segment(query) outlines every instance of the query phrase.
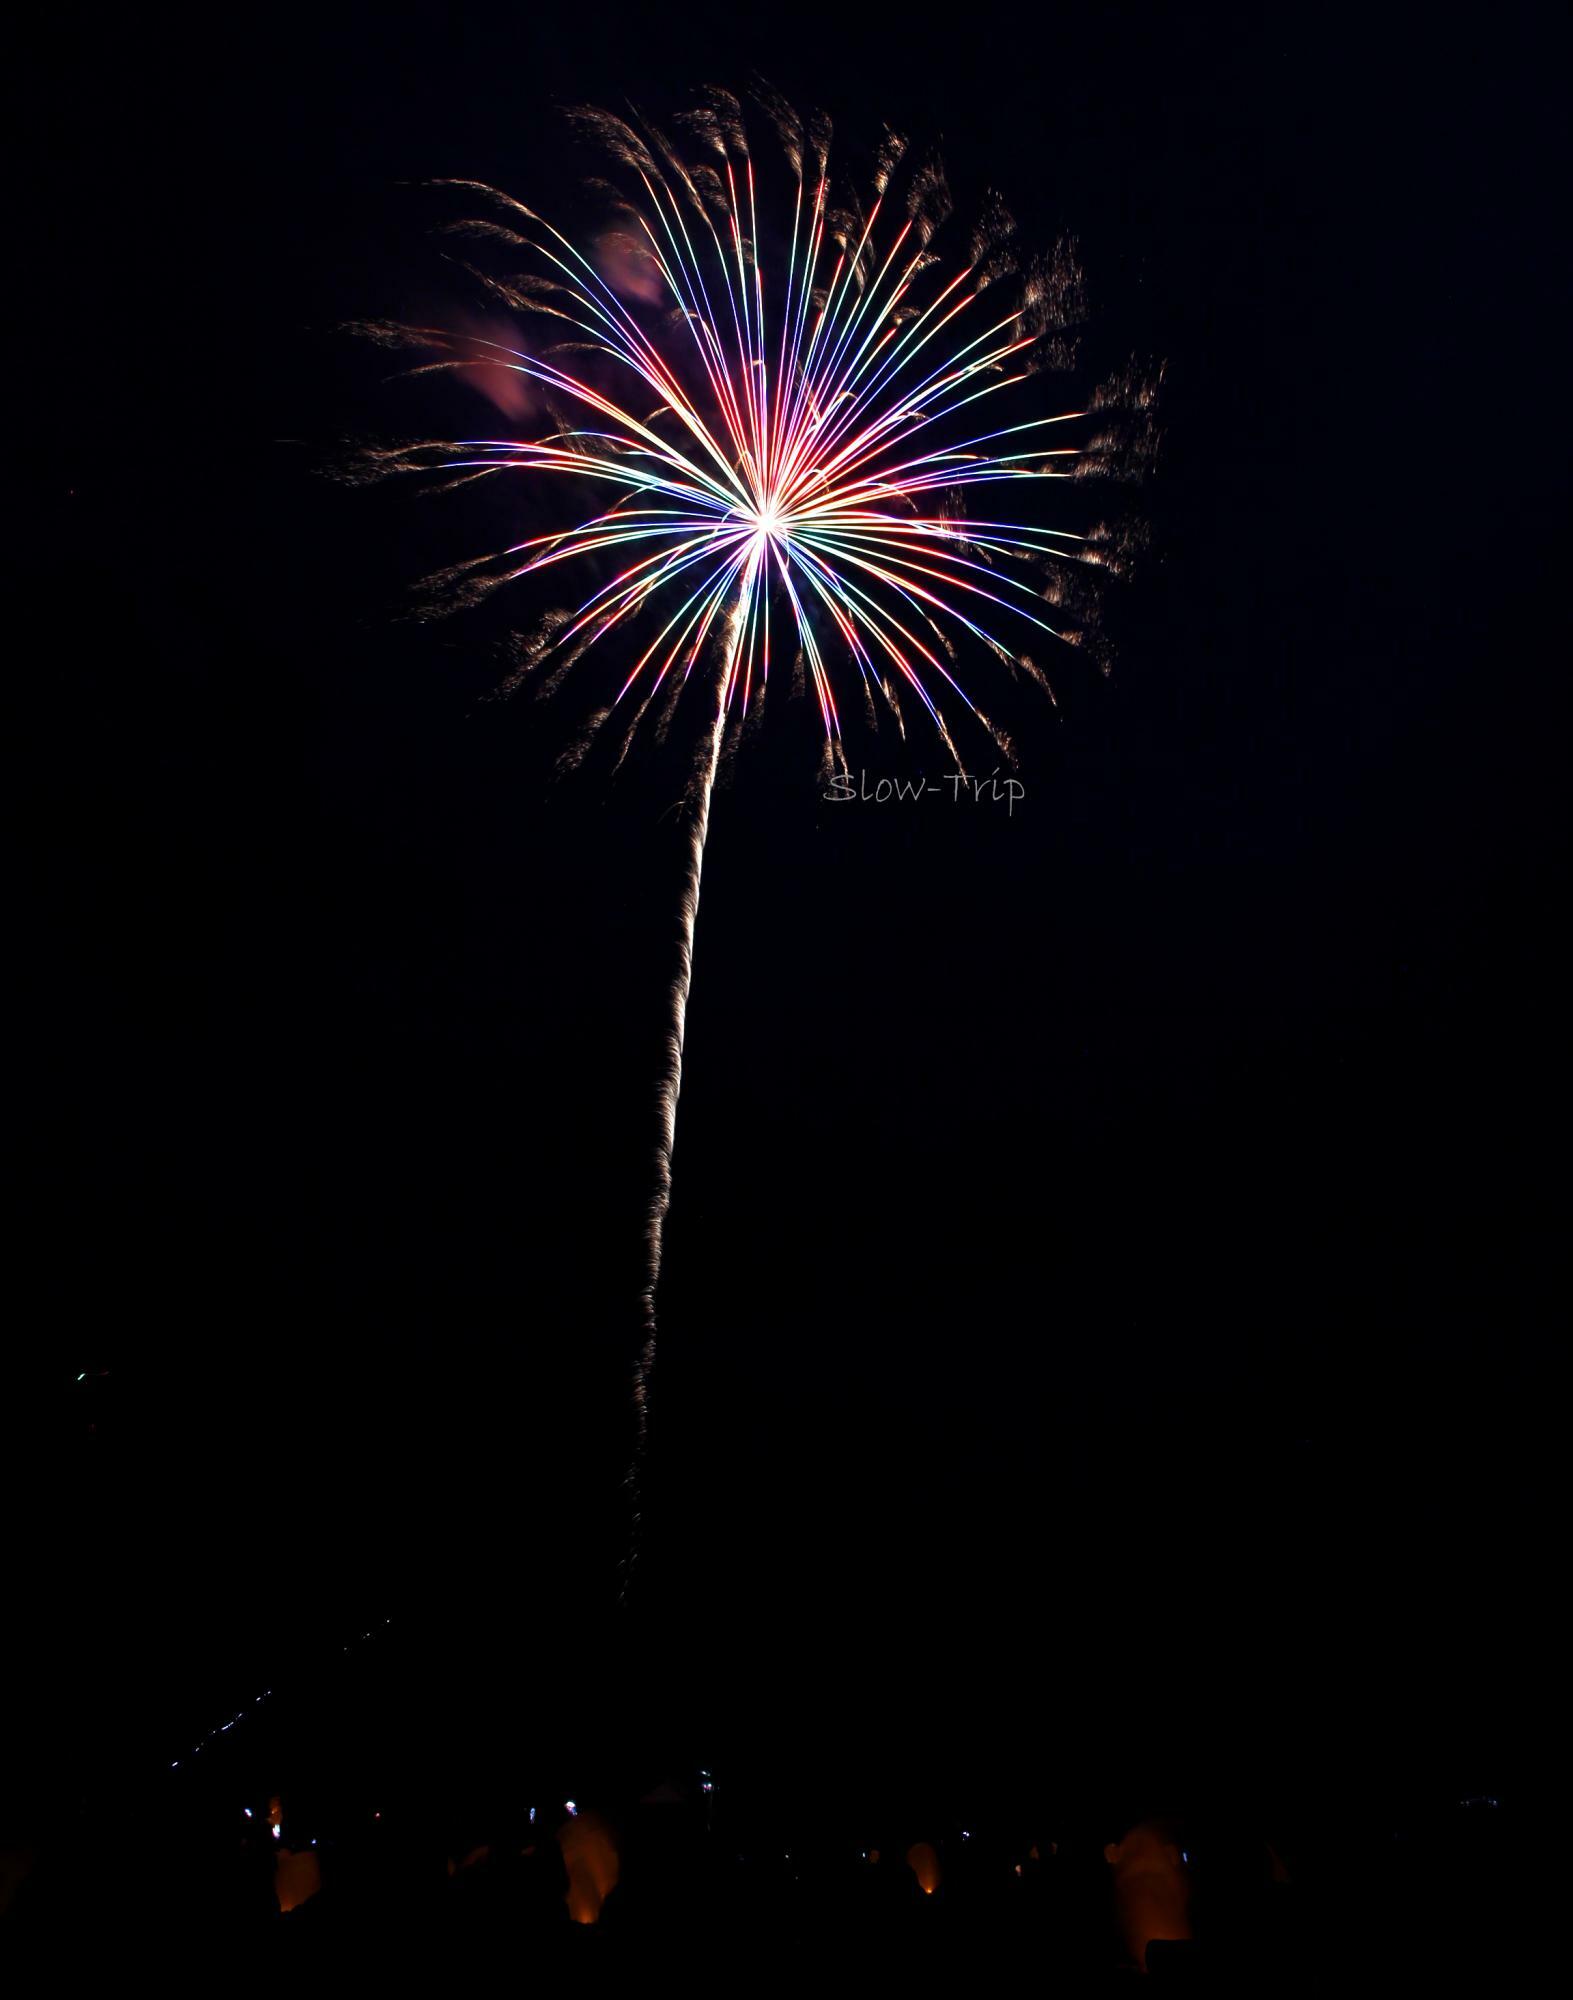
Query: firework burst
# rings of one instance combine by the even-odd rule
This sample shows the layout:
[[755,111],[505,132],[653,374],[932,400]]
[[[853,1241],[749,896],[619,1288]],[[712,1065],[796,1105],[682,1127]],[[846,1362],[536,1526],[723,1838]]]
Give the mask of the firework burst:
[[574,114],[619,166],[612,225],[583,248],[522,202],[476,182],[446,182],[482,199],[490,213],[454,227],[518,255],[530,268],[507,276],[469,267],[495,300],[545,329],[542,341],[518,346],[472,330],[372,326],[376,337],[439,348],[427,367],[472,370],[499,410],[537,413],[536,434],[421,444],[378,455],[378,469],[440,470],[459,480],[517,474],[559,483],[570,506],[600,496],[568,526],[536,535],[438,578],[450,603],[575,566],[594,586],[526,642],[517,675],[549,690],[590,653],[615,662],[592,725],[615,730],[620,763],[652,703],[662,730],[690,682],[708,705],[692,796],[647,1242],[643,1342],[635,1393],[642,1449],[702,863],[712,792],[729,730],[756,713],[783,652],[817,703],[828,763],[844,770],[845,695],[855,690],[868,718],[887,712],[903,736],[918,711],[959,770],[955,726],[975,723],[1007,757],[1010,743],[963,685],[962,650],[970,644],[1053,695],[1040,657],[1046,644],[1080,642],[1090,629],[1076,573],[1111,558],[1108,532],[1023,519],[1011,500],[1110,466],[1114,405],[1141,405],[1129,382],[1093,393],[1083,409],[1028,415],[1003,393],[1071,359],[1081,297],[1069,246],[1039,261],[1016,256],[1011,222],[996,202],[949,263],[934,246],[950,204],[935,166],[904,167],[904,142],[886,135],[866,201],[832,195],[828,126],[761,95],[788,171],[763,188],[738,100],[716,91],[688,119],[684,151],[656,130],[596,111]]

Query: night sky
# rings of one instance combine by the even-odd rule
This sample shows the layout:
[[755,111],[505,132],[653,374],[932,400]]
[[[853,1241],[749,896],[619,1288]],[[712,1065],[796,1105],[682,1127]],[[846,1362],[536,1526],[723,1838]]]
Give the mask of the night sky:
[[[1565,278],[1551,219],[1567,29],[1558,9],[1490,9],[1458,40],[1442,15],[1368,9],[867,12],[323,6],[234,17],[60,14],[30,95],[16,392],[33,437],[12,462],[26,564],[17,652],[21,1174],[6,1415],[21,1667],[40,1718],[31,1773],[136,1782],[261,1686],[299,1689],[376,1619],[396,1740],[569,1737],[588,1754],[703,1754],[765,1769],[800,1742],[820,1775],[883,1756],[1154,1783],[1236,1768],[1298,1782],[1502,1789],[1537,1768],[1553,1543],[1542,1497],[1562,1118],[1550,981],[1564,744]],[[717,797],[705,867],[640,1559],[628,1609],[616,1611],[642,1210],[680,833],[674,755],[552,783],[575,706],[493,702],[500,620],[411,621],[410,583],[509,534],[504,481],[450,502],[328,478],[347,441],[466,431],[484,406],[460,385],[404,382],[343,323],[478,305],[422,181],[472,175],[574,216],[589,172],[556,107],[633,100],[656,117],[759,70],[855,151],[888,122],[940,147],[963,210],[998,186],[1031,244],[1073,233],[1088,276],[1092,365],[1162,364],[1161,458],[1135,500],[1152,546],[1108,603],[1111,677],[1072,667],[1022,739],[1018,810],[827,806],[804,710],[747,755]],[[868,768],[907,769],[886,736]]]

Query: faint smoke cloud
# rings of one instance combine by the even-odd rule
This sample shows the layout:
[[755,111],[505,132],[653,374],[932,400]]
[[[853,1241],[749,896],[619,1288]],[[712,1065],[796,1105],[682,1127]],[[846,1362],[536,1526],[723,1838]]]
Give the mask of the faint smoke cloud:
[[595,262],[605,280],[618,295],[654,305],[663,299],[665,288],[660,267],[648,247],[631,233],[613,230],[600,235],[595,244]]
[[462,364],[461,374],[506,417],[519,421],[538,413],[543,403],[531,380],[510,363],[520,349],[518,333],[508,321],[461,313],[453,317],[450,330],[454,354]]

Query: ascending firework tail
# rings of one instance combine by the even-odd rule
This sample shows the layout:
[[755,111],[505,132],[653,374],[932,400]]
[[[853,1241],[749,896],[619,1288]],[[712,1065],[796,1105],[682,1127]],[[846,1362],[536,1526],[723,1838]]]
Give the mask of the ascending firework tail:
[[657,1094],[658,1121],[654,1181],[647,1219],[645,1277],[642,1292],[642,1334],[634,1375],[635,1440],[626,1482],[633,1506],[629,1552],[624,1564],[622,1594],[625,1600],[638,1547],[641,1518],[639,1484],[648,1439],[650,1386],[657,1340],[656,1295],[661,1275],[666,1221],[670,1206],[677,1113],[681,1089],[687,1005],[692,979],[694,941],[705,843],[743,624],[743,608],[740,602],[729,621],[713,719],[698,758],[690,796],[687,863],[679,909],[676,965],[670,991],[664,1067]]

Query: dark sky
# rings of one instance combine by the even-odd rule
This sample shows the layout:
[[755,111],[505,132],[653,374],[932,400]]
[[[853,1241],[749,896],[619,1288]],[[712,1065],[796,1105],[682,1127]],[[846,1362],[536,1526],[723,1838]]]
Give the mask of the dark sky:
[[[24,706],[20,1233],[13,1529],[39,1674],[67,1692],[77,1761],[148,1758],[377,1615],[396,1617],[436,1709],[486,1661],[556,1725],[722,1741],[745,1760],[798,1729],[825,1752],[889,1736],[1050,1764],[1118,1755],[1403,1773],[1447,1790],[1534,1768],[1548,1530],[1539,1493],[1561,1118],[1549,975],[1564,715],[1565,281],[1550,222],[1567,39],[1559,9],[1494,9],[1463,37],[1400,9],[829,11],[334,7],[249,16],[60,13],[36,79],[18,391],[39,434],[14,465],[35,618],[11,676]],[[555,107],[631,97],[657,115],[755,70],[865,143],[884,119],[940,146],[964,204],[997,185],[1031,242],[1078,237],[1093,303],[1089,355],[1163,363],[1162,460],[1140,499],[1153,547],[1109,609],[1114,675],[1065,677],[1060,708],[1025,735],[1019,811],[829,809],[789,722],[718,797],[705,873],[641,1565],[632,1613],[613,1618],[640,1209],[678,842],[673,761],[653,755],[616,785],[546,783],[572,711],[492,703],[488,632],[402,618],[411,579],[488,541],[484,512],[323,478],[342,441],[474,425],[461,390],[403,385],[341,323],[476,301],[432,230],[431,176],[479,176],[570,212],[586,170]]]

